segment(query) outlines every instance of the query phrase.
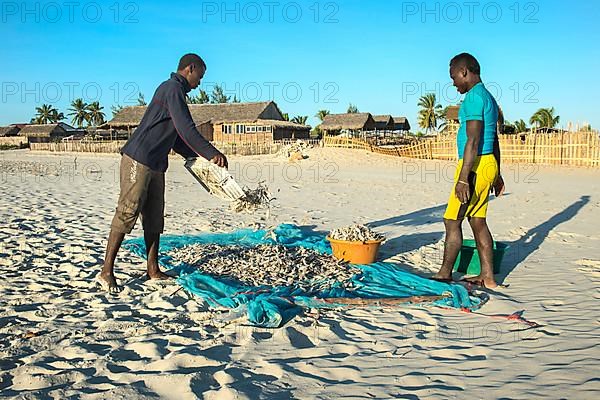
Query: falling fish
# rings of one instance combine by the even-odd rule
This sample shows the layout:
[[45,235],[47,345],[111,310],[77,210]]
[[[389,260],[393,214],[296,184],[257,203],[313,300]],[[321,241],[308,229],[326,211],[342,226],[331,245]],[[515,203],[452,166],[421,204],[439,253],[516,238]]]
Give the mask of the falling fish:
[[259,182],[257,189],[251,189],[246,187],[242,188],[235,180],[233,176],[224,168],[218,166],[212,162],[200,160],[195,158],[188,158],[185,163],[185,167],[210,194],[230,202],[230,209],[236,213],[243,212],[252,213],[258,209],[263,207],[267,207],[267,217],[268,219],[270,208],[270,203],[273,199],[271,194],[264,182]]

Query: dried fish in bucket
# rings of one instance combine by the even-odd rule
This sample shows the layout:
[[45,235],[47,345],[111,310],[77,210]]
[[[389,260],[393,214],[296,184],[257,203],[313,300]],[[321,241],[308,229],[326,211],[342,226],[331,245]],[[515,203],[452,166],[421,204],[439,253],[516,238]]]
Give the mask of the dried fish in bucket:
[[350,225],[352,226],[343,227],[335,229],[330,233],[329,237],[335,240],[352,241],[362,242],[373,241],[378,241],[385,240],[385,236],[376,232],[372,230],[366,226],[362,225]]

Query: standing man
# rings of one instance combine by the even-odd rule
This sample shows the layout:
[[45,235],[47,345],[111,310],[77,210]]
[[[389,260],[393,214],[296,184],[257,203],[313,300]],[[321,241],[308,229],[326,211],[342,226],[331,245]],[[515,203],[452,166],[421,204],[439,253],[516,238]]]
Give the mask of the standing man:
[[166,279],[171,278],[159,270],[158,259],[159,239],[164,227],[164,212],[165,172],[168,166],[168,154],[172,150],[186,158],[200,156],[222,167],[228,167],[227,158],[200,135],[191,116],[186,100],[186,95],[190,90],[198,87],[206,71],[206,64],[197,54],[186,54],[180,59],[176,74],[172,73],[169,79],[159,86],[145,112],[139,126],[121,150],[122,157],[120,167],[120,193],[108,240],[103,268],[96,278],[97,282],[111,294],[120,291],[114,275],[114,262],[125,235],[131,232],[139,215],[141,214],[147,255],[147,272],[149,279]]
[[473,232],[481,262],[481,274],[466,280],[482,287],[493,288],[497,286],[493,273],[493,239],[486,222],[489,193],[493,189],[497,197],[503,194],[504,182],[499,172],[500,166],[500,153],[497,130],[498,108],[496,101],[481,81],[479,62],[469,53],[463,53],[454,57],[450,63],[450,76],[459,93],[466,95],[459,111],[460,128],[457,135],[458,163],[454,179],[455,183],[444,216],[446,234],[443,260],[441,269],[432,279],[444,281],[452,281],[452,269],[462,245],[463,238],[462,229],[462,221],[467,218]]

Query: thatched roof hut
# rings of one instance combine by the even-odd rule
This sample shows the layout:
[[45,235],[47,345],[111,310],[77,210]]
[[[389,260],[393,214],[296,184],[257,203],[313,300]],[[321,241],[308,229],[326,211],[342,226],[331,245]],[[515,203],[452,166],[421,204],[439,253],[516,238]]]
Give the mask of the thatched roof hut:
[[24,127],[20,130],[19,135],[20,136],[39,138],[46,138],[63,137],[72,135],[77,134],[82,134],[85,132],[62,122],[57,123],[49,124],[29,124]]
[[0,127],[0,137],[5,137],[18,136],[18,135],[22,128],[20,126],[16,125],[8,125],[10,126]]
[[[445,117],[447,122],[451,124],[459,124],[459,115],[460,105],[455,105],[453,106],[448,106],[446,109],[446,115]],[[498,106],[498,131],[502,133],[504,132],[504,114],[502,108]]]
[[381,130],[388,131],[394,130],[394,120],[391,115],[373,115],[373,118],[375,122],[376,128],[377,130]]
[[261,119],[258,119],[250,121],[238,121],[241,123],[249,122],[254,123],[261,125],[269,125],[278,128],[291,128],[299,130],[309,130],[312,128],[308,125],[305,125],[283,120]]
[[399,131],[406,131],[406,132],[410,131],[411,127],[407,118],[405,117],[393,117],[394,125],[394,129],[392,130]]
[[[197,126],[210,122],[211,124],[244,122],[248,123],[262,120],[283,121],[283,115],[275,103],[271,101],[269,102],[231,103],[209,104],[188,104],[193,119]],[[100,128],[134,128],[138,126],[146,110],[146,106],[133,106],[123,108],[115,117]],[[292,126],[303,129],[308,127],[290,122],[287,126]]]
[[457,105],[455,106],[448,106],[446,109],[446,120],[458,122],[459,120],[458,116],[460,107],[461,106]]
[[321,130],[328,131],[351,130],[361,130],[366,131],[375,129],[376,125],[372,115],[369,113],[346,113],[344,114],[332,114],[326,115],[320,127]]
[[[235,142],[254,141],[268,141],[289,138],[309,138],[310,126],[285,121],[282,113],[274,101],[268,102],[234,103],[206,104],[188,104],[191,116],[201,134],[209,141]],[[105,129],[127,130],[130,134],[139,125],[147,107],[143,106],[124,107],[111,121],[99,127]],[[256,135],[245,135],[250,132]]]

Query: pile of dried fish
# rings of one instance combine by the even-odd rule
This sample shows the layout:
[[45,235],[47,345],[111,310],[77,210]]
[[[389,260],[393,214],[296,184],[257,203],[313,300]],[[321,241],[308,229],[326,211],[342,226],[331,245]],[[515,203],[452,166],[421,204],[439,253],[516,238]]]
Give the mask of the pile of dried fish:
[[257,189],[251,189],[244,187],[243,189],[245,196],[235,200],[230,203],[230,209],[235,212],[246,212],[251,213],[264,206],[269,208],[270,203],[273,199],[268,187],[263,182],[259,182]]
[[256,286],[266,285],[271,286],[289,286],[302,289],[309,294],[328,289],[337,283],[349,290],[353,289],[351,277],[360,273],[360,269],[338,260],[331,255],[321,254],[313,250],[300,247],[287,247],[280,245],[271,245],[265,244],[254,247],[247,247],[235,245],[194,244],[171,251],[169,254],[173,259],[196,267],[204,273],[215,276],[233,279],[247,285]]
[[307,158],[306,151],[311,148],[311,145],[306,142],[299,139],[295,142],[284,146],[277,152],[276,157],[282,157],[289,158],[296,153],[300,154],[303,158]]
[[376,241],[385,240],[384,236],[378,233],[373,231],[369,228],[363,225],[354,225],[335,229],[330,233],[329,237],[335,240],[354,241],[364,242],[369,241]]

